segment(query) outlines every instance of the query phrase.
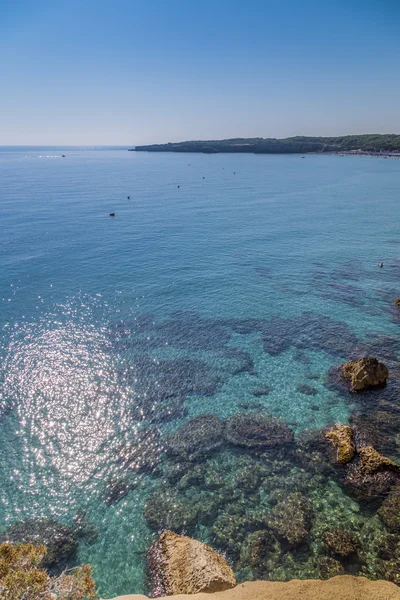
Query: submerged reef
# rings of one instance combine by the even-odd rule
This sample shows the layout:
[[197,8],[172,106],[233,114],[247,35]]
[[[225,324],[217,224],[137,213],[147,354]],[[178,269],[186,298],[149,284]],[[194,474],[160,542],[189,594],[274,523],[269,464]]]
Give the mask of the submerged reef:
[[170,436],[174,450],[167,452],[161,463],[161,482],[148,497],[144,512],[148,525],[156,532],[166,528],[179,534],[185,533],[209,544],[228,559],[239,581],[263,578],[285,581],[295,578],[326,578],[345,573],[366,575],[371,578],[383,577],[396,582],[395,570],[399,564],[400,546],[398,513],[399,503],[398,487],[392,487],[399,481],[397,463],[366,446],[357,446],[353,429],[348,426],[335,425],[322,431],[306,432],[294,439],[293,433],[283,421],[265,413],[236,414],[224,422],[212,415],[194,419]]
[[[400,344],[394,336],[375,335],[360,341],[346,323],[311,312],[285,318],[255,319],[209,319],[192,312],[181,312],[160,323],[153,319],[139,325],[120,324],[113,333],[116,342],[134,353],[119,369],[119,378],[129,387],[133,414],[142,425],[118,450],[118,473],[106,481],[105,502],[112,505],[131,492],[139,475],[145,476],[147,497],[142,513],[153,535],[163,530],[188,535],[209,545],[228,559],[238,581],[261,579],[287,581],[291,579],[326,578],[345,574],[364,575],[400,583],[399,467],[400,451],[400,374],[398,360]],[[257,373],[260,358],[285,367],[288,356],[279,356],[290,349],[301,364],[301,377],[295,377],[291,388],[300,407],[309,399],[308,409],[323,411],[321,387],[323,380],[314,362],[313,351],[321,351],[339,364],[329,370],[325,383],[329,412],[323,428],[304,430],[305,420],[296,414],[286,421],[265,409],[276,410],[276,383],[267,374]],[[215,413],[197,414],[205,396],[223,397],[233,375],[238,376],[243,387],[224,413],[217,405]],[[329,287],[328,293],[347,297],[351,306],[352,283]],[[349,425],[344,414],[334,410],[338,399],[350,409]],[[250,344],[257,343],[260,356],[253,359]],[[211,412],[213,399],[203,402]],[[240,336],[243,341],[240,348],[233,346]],[[269,359],[261,350],[276,358]],[[353,359],[341,365],[346,357]]]
[[227,419],[225,426],[225,431],[226,439],[232,444],[249,448],[263,448],[274,447],[288,444],[294,441],[294,433],[283,420],[268,414],[241,414],[239,413]]

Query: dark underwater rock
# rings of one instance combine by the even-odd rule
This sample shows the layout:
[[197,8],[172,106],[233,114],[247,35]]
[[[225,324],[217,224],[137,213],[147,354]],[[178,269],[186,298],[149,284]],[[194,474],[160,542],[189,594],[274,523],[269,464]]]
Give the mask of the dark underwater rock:
[[133,439],[120,448],[118,459],[122,466],[131,470],[137,473],[153,473],[161,461],[162,456],[165,451],[165,444],[159,430],[154,427],[150,427],[138,431]]
[[355,461],[348,466],[342,484],[349,494],[359,501],[378,503],[382,502],[388,494],[393,486],[399,481],[399,475],[390,469],[371,473],[365,473],[360,470],[360,461]]
[[130,385],[136,394],[135,400],[145,409],[150,405],[174,397],[184,398],[190,395],[212,395],[218,390],[221,380],[213,368],[203,361],[183,358],[181,359],[159,360],[149,357],[136,357],[133,364],[127,365],[119,374],[119,378],[122,384]]
[[324,542],[329,552],[341,558],[345,558],[357,554],[360,544],[356,538],[346,531],[342,530],[330,530],[324,533]]
[[289,547],[294,547],[304,543],[307,539],[311,513],[310,506],[308,500],[298,492],[294,492],[287,495],[285,499],[275,505],[270,511],[267,518],[267,524],[277,537],[287,543]]
[[173,318],[157,326],[156,333],[161,338],[163,343],[180,348],[196,350],[215,350],[223,348],[231,337],[231,332],[227,326],[219,320],[203,317],[196,312],[176,312]]
[[126,497],[132,487],[131,486],[131,482],[124,477],[111,477],[107,482],[105,486],[103,497],[104,502],[108,505],[116,504],[125,497]]
[[261,413],[257,414],[249,414],[239,413],[227,419],[225,423],[225,434],[227,439],[231,444],[251,448],[259,448],[259,449],[289,444],[294,442],[294,435],[292,430],[288,427],[284,421],[271,415]]
[[181,460],[185,460],[194,461],[209,454],[221,446],[224,440],[224,426],[222,421],[215,415],[209,414],[205,414],[191,420],[167,438],[167,454]]
[[318,390],[306,384],[300,384],[296,387],[296,391],[306,395],[314,396],[315,395],[318,393]]
[[392,490],[387,498],[383,502],[381,506],[378,511],[379,516],[391,532],[400,533],[400,486],[396,485]]
[[7,541],[15,543],[26,543],[31,542],[36,545],[41,544],[46,545],[46,553],[42,561],[41,565],[45,568],[56,571],[62,570],[70,563],[74,561],[78,545],[77,537],[74,528],[63,525],[51,519],[44,519],[29,519],[17,522],[9,526],[0,538],[0,542]]
[[183,498],[178,497],[173,489],[166,487],[159,487],[149,497],[145,505],[144,514],[146,520],[150,528],[156,531],[163,529],[169,529],[177,533],[189,530],[196,525],[198,514],[197,507],[193,504],[185,502]]
[[73,527],[75,536],[80,540],[83,540],[87,545],[91,545],[97,541],[99,533],[98,528],[92,523],[88,520],[86,510],[78,510],[73,519],[74,527]]
[[282,553],[280,545],[274,534],[269,530],[257,530],[249,535],[243,544],[241,549],[239,562],[236,566],[236,570],[250,568],[252,573],[253,579],[266,579],[278,564]]
[[224,325],[230,328],[236,333],[243,335],[246,335],[262,331],[264,327],[265,321],[260,319],[246,318],[233,318],[231,319],[224,319],[222,322]]
[[345,571],[343,566],[340,562],[335,559],[331,557],[321,557],[318,562],[319,570],[321,579],[329,579],[336,576],[340,575],[344,575]]
[[254,374],[254,362],[252,356],[247,352],[238,348],[230,347],[225,347],[223,351],[223,356],[227,357],[231,362],[231,375],[237,375],[241,373],[248,372],[251,374]]
[[187,415],[187,409],[185,400],[181,397],[171,397],[147,407],[146,412],[146,419],[153,424],[162,424],[171,421],[181,419]]
[[333,474],[335,465],[337,461],[337,453],[335,448],[325,436],[324,431],[316,430],[305,430],[298,435],[296,442],[296,459],[304,469],[315,475],[326,475]]
[[354,439],[357,447],[360,448],[367,446],[371,446],[378,450],[378,452],[389,454],[396,452],[396,443],[394,438],[400,428],[400,414],[394,413],[387,410],[383,411],[373,411],[364,412],[356,412],[351,415],[350,420],[352,426]]
[[252,395],[256,397],[260,397],[269,395],[269,394],[272,390],[272,388],[268,387],[257,387],[252,390]]
[[186,414],[186,399],[192,395],[214,395],[222,383],[221,372],[217,373],[215,368],[200,360],[183,359],[158,360],[149,356],[135,357],[134,362],[123,367],[118,374],[119,382],[124,388],[129,387],[134,395],[134,403],[132,403],[132,410],[138,418],[146,418],[151,422],[158,423],[179,418]]
[[260,402],[251,401],[249,402],[240,402],[237,404],[238,408],[245,410],[255,410],[260,411],[264,409],[264,405]]
[[255,515],[245,511],[241,514],[233,510],[227,511],[218,516],[211,529],[211,538],[214,545],[222,552],[226,552],[230,559],[234,561],[239,560],[242,546],[248,534],[258,530],[266,528],[266,513]]
[[306,312],[296,318],[286,318],[276,317],[266,322],[262,336],[265,351],[272,355],[277,355],[293,346],[298,349],[305,349],[322,350],[334,356],[345,356],[349,354],[357,342],[357,338],[344,322],[336,321],[326,316],[311,312]]

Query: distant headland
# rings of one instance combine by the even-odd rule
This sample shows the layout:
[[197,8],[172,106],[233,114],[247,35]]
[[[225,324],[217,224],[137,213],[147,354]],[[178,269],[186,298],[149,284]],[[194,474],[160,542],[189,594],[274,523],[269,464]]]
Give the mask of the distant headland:
[[365,134],[361,135],[352,135],[337,137],[309,137],[299,136],[282,139],[270,138],[237,138],[221,140],[187,141],[174,143],[158,144],[136,146],[132,151],[169,152],[198,152],[211,154],[220,153],[245,153],[268,154],[291,153],[350,153],[371,154],[400,154],[400,135],[392,134]]

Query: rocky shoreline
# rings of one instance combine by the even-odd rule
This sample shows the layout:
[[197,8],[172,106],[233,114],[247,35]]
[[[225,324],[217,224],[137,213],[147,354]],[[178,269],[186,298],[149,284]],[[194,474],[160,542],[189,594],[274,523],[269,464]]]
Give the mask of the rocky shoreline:
[[[165,530],[151,547],[148,557],[152,592],[151,597],[164,598],[174,596],[178,598],[190,598],[195,594],[197,598],[205,600],[212,598],[223,600],[297,600],[321,600],[335,598],[339,600],[388,600],[400,598],[400,589],[390,582],[382,581],[372,582],[363,577],[337,576],[324,581],[316,580],[296,580],[284,583],[263,581],[249,582],[237,585],[234,574],[224,558],[207,545],[185,536],[181,536]],[[129,595],[114,600],[137,600],[146,598],[145,596]]]
[[[200,593],[195,596],[196,600],[334,600],[398,600],[400,596],[400,590],[392,583],[385,581],[371,581],[363,577],[345,576],[337,576],[325,581],[313,580],[295,580],[285,583],[264,581],[246,582],[237,586],[233,589],[216,593]],[[117,597],[111,600],[148,600],[148,596],[140,595],[125,595]],[[179,600],[192,600],[194,596],[187,594],[176,596]],[[160,600],[165,600],[171,596],[160,598]]]

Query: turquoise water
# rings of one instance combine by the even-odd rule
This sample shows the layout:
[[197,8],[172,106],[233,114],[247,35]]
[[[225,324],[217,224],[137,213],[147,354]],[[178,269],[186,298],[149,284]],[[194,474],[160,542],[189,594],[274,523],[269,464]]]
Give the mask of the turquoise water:
[[[392,305],[399,292],[400,259],[399,214],[400,161],[366,157],[221,155],[133,153],[125,149],[39,148],[1,148],[0,161],[2,225],[0,235],[1,265],[0,528],[27,517],[50,517],[69,525],[79,509],[98,530],[97,539],[80,542],[76,561],[92,562],[102,596],[145,591],[145,552],[159,529],[143,516],[149,494],[163,488],[170,463],[164,452],[168,435],[193,418],[210,412],[224,419],[239,412],[267,412],[285,420],[298,436],[305,428],[319,429],[335,422],[347,423],[354,408],[353,398],[326,384],[326,373],[368,340],[382,358],[390,347],[392,363],[397,361],[398,320]],[[330,478],[308,491],[310,499],[334,489],[335,506],[345,506],[357,532],[366,526],[357,503]],[[235,500],[218,504],[217,518],[180,528],[228,553],[215,536],[215,519],[221,519]],[[247,459],[224,448],[207,457],[209,467]],[[120,477],[129,479],[129,488],[118,502],[107,499],[106,487]],[[154,464],[140,464],[141,446],[155,455]],[[200,480],[187,488],[201,495],[207,487]],[[258,500],[268,511],[268,498]],[[235,479],[235,465],[226,467]]]

